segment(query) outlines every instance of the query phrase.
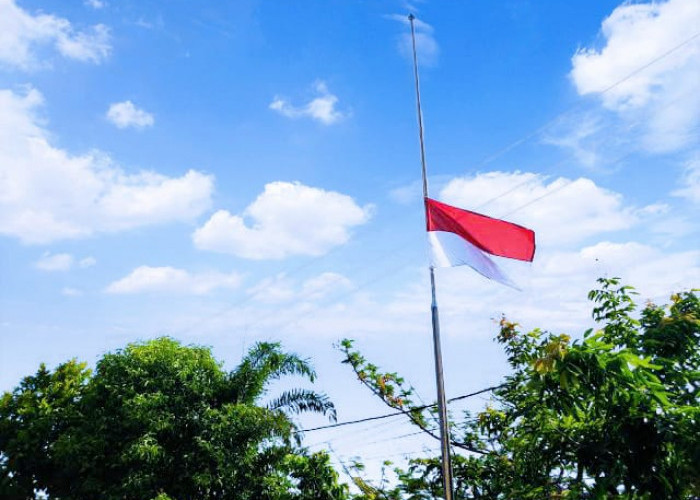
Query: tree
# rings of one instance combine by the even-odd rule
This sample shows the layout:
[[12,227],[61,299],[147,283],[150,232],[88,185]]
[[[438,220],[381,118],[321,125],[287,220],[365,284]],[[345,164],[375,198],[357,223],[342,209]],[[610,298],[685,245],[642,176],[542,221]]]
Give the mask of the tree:
[[288,375],[299,375],[313,382],[316,374],[307,360],[282,351],[278,343],[259,343],[251,349],[237,368],[228,374],[205,347],[184,346],[168,337],[133,345],[104,356],[97,364],[94,375],[82,364],[70,360],[52,372],[41,366],[35,376],[26,377],[13,392],[4,394],[0,403],[0,497],[11,499],[35,498],[36,492],[46,491],[52,499],[243,499],[317,500],[346,498],[347,492],[323,453],[309,454],[301,445],[292,415],[309,411],[335,418],[335,409],[325,395],[304,389],[293,389],[263,402],[271,382]]
[[[647,305],[635,319],[634,290],[615,279],[599,279],[600,287],[588,295],[595,304],[592,317],[603,327],[585,332],[580,340],[539,330],[523,334],[517,324],[503,319],[497,341],[502,344],[513,372],[494,390],[495,404],[474,415],[468,413],[452,427],[453,446],[469,451],[455,455],[454,460],[457,499],[487,499],[691,499],[700,496],[700,407],[697,400],[700,383],[700,301],[693,291],[674,295],[669,306]],[[341,345],[358,378],[391,407],[405,411],[415,424],[427,430],[425,414],[435,407],[416,406],[411,399],[414,390],[395,373],[384,373],[363,358],[348,340]],[[431,457],[411,460],[406,470],[397,469],[397,486],[377,489],[363,498],[426,499],[441,495],[439,458]]]

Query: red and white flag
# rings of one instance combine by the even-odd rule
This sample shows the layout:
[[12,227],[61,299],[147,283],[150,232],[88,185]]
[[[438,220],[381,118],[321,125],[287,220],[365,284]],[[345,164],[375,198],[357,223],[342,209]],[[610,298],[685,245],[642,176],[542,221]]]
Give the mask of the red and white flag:
[[533,231],[518,225],[445,204],[426,197],[427,229],[433,252],[434,266],[443,267],[467,265],[489,279],[517,288],[489,256],[491,255],[532,262],[535,251],[535,235]]

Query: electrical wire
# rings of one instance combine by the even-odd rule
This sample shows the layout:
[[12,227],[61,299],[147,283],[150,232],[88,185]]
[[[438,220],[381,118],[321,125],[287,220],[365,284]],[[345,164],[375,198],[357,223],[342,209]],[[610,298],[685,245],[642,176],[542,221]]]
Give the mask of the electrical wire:
[[[373,438],[380,431],[384,431],[386,427],[390,426],[405,425],[407,429],[409,428],[413,428],[413,424],[406,422],[397,424],[395,421],[388,419],[378,423],[373,422],[361,429],[346,434],[342,434],[331,437],[310,443],[305,443],[305,446],[310,447],[310,448],[323,445],[327,446],[351,439],[354,441]],[[329,429],[328,432],[336,432],[332,429]]]
[[[584,99],[582,98],[567,109],[553,117],[541,126],[481,161],[476,168],[483,166],[545,131],[562,118],[570,114],[582,105]],[[600,95],[604,95],[658,62],[680,49],[700,36],[700,31],[670,49],[629,73],[621,79],[615,82],[598,93]],[[278,280],[276,276],[271,283],[253,293],[215,313],[207,316],[190,326],[173,333],[178,336],[189,332],[199,327],[204,323],[220,317],[253,299],[260,293],[271,286]],[[293,275],[312,266],[338,251],[342,247],[337,247],[323,255],[312,259],[293,269],[286,275]],[[480,204],[477,208],[485,206],[511,193],[531,181],[529,179]],[[509,215],[565,188],[570,183],[547,193],[508,213]]]
[[[408,415],[412,412],[419,411],[432,407],[437,406],[437,403],[433,403],[413,408],[410,411],[406,410],[400,410],[385,414],[348,421],[340,422],[311,428],[295,430],[294,433],[303,433],[335,428],[388,418],[403,415]],[[448,399],[447,402],[450,403],[456,401],[463,400],[472,397],[504,387],[507,384],[500,384],[495,386],[491,386],[474,392]]]
[[379,458],[390,458],[399,456],[406,457],[412,456],[421,453],[433,453],[440,450],[442,448],[438,447],[436,448],[424,448],[420,450],[401,452],[388,455],[384,454],[367,457],[363,457],[364,460],[371,460]]
[[[568,108],[555,116],[541,126],[493,154],[487,157],[478,164],[477,168],[492,162],[492,161],[550,128],[562,118],[572,113],[583,105],[584,99],[581,98]],[[621,79],[615,82],[598,93],[599,95],[603,95],[611,91],[653,65],[680,49],[700,36],[700,32],[698,32],[670,49],[629,73]]]

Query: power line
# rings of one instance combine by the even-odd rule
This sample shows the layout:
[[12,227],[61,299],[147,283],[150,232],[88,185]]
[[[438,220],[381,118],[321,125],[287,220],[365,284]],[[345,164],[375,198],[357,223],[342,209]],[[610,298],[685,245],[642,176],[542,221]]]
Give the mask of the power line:
[[[295,433],[302,433],[334,428],[351,425],[388,418],[401,415],[409,415],[413,412],[418,411],[437,406],[437,403],[433,403],[412,408],[410,411],[406,410],[399,410],[395,412],[354,420],[325,425],[312,428],[296,430]],[[506,383],[494,386],[493,386],[460,396],[455,397],[447,400],[448,403],[469,398],[504,387]]]
[[[316,257],[286,273],[283,272],[276,275],[266,284],[256,291],[210,315],[204,316],[201,320],[175,332],[174,335],[181,335],[189,332],[205,323],[222,316],[249,302],[281,280],[280,275],[291,276],[319,262],[335,252],[339,251],[341,247],[337,247],[322,256]],[[393,269],[383,275],[375,276],[344,294],[334,300],[334,302],[341,298],[352,294],[376,282],[389,276],[394,272],[403,269],[405,264]],[[401,244],[393,247],[378,258],[377,261],[394,256],[407,248],[404,241]],[[263,320],[260,319],[246,324],[247,327],[260,323]],[[344,276],[339,276],[330,282],[330,284],[341,281]],[[315,293],[312,291],[300,297],[301,299],[312,296]],[[380,234],[387,231],[387,226],[379,231]],[[304,317],[312,312],[303,313],[300,317]]]
[[319,446],[325,446],[329,447],[352,438],[354,447],[359,441],[368,440],[376,436],[379,432],[383,432],[385,428],[391,425],[392,429],[399,426],[406,426],[406,429],[413,428],[412,424],[408,422],[404,422],[398,423],[389,419],[376,423],[372,423],[364,428],[343,434],[337,434],[331,437],[310,443],[304,443],[305,446],[311,448]]
[[[563,117],[573,112],[581,104],[578,103],[558,115],[531,133],[518,140],[482,161],[481,165],[485,165],[533,137],[548,129]],[[689,43],[700,35],[698,33],[652,60],[603,90],[598,94],[602,95],[612,90],[662,59]],[[296,433],[311,432],[374,421],[409,414],[409,411],[401,410],[395,412],[349,421],[311,428],[298,430]],[[551,190],[510,211],[505,215],[510,215],[527,207],[570,186],[574,182],[569,182]],[[484,202],[479,207],[484,206],[511,193],[531,181],[529,179]],[[487,392],[503,386],[501,385],[450,399],[449,402],[464,399]],[[424,433],[424,431],[413,432],[369,443],[369,445]],[[391,274],[385,272],[361,286],[362,289],[370,284],[386,277]],[[420,411],[435,406],[436,404],[418,406],[412,411]],[[612,164],[618,163],[631,154],[631,153],[620,158]],[[356,288],[343,296],[358,292]],[[295,320],[297,321],[307,314],[303,314]],[[308,267],[312,262],[302,267]]]
[[[562,184],[527,202],[499,216],[498,218],[505,218],[525,208],[569,187],[577,181],[570,181]],[[609,164],[614,165],[621,162],[630,157],[634,154],[634,150],[621,156]]]
[[[422,430],[418,430],[420,431],[415,431],[410,433],[406,433],[377,440],[364,444],[365,447],[371,446],[377,444],[392,441],[399,439],[420,435],[426,432]],[[429,431],[433,432],[438,430],[437,428],[433,428]]]
[[[400,264],[399,266],[374,276],[359,286],[335,298],[331,303],[335,303],[344,298],[352,295],[364,288],[368,286],[384,279],[405,268],[408,264]],[[525,208],[569,187],[575,183],[575,181],[570,181],[554,188],[535,198],[499,216],[498,218],[504,218],[514,214]],[[533,179],[527,179],[512,188],[480,204],[477,208],[482,207],[514,191],[523,185],[532,182]],[[307,311],[292,319],[292,324],[296,324],[305,317],[315,312],[315,310]],[[615,165],[625,160],[635,153],[632,151],[621,156],[609,164]],[[400,245],[396,247],[397,250],[405,248],[405,243],[411,239],[406,238]],[[393,252],[389,252],[380,258],[384,258]],[[564,159],[556,165],[563,163]],[[260,323],[258,321],[251,324]]]
[[[282,277],[293,276],[310,267],[321,262],[341,250],[344,246],[336,246],[323,255],[313,257],[307,261],[293,268],[289,271],[282,271],[271,277],[269,282],[260,288],[235,302],[224,307],[214,313],[205,316],[198,321],[171,334],[178,335],[186,334],[205,323],[220,317],[249,302],[257,297],[263,292],[275,284],[279,282]],[[354,232],[355,237],[363,237],[377,230],[370,226],[366,226]],[[389,228],[385,227],[378,230],[379,235],[386,232]],[[397,247],[391,251],[399,250],[402,247]]]
[[[580,98],[578,101],[562,112],[558,114],[541,126],[481,161],[477,167],[483,166],[538,135],[552,126],[563,117],[570,114],[581,106],[584,98]],[[615,82],[598,93],[599,95],[603,95],[614,89],[661,60],[667,57],[700,36],[700,32],[698,32],[650,61],[629,73],[623,78]]]
[[421,453],[431,453],[442,450],[438,447],[436,448],[424,448],[420,450],[410,451],[405,452],[395,453],[388,455],[384,454],[367,457],[363,457],[364,460],[373,460],[379,458],[390,458],[400,456],[406,457],[414,455]]
[[[365,441],[373,436],[378,430],[390,425],[395,427],[404,425],[408,428],[414,428],[415,424],[411,422],[403,422],[398,424],[388,419],[381,423],[372,425],[351,433],[343,434],[311,443],[305,443],[305,446],[311,448],[325,445],[330,446],[339,442],[351,439],[355,442],[355,447],[360,446],[364,448],[373,446],[378,443],[392,441],[406,437],[415,436],[438,430],[438,428],[433,428],[405,433],[377,440],[366,442]],[[476,421],[476,416],[462,419],[463,422]],[[366,434],[373,433],[369,435]]]
[[[487,164],[511,150],[515,148],[548,129],[562,118],[570,114],[581,106],[584,99],[580,98],[579,100],[567,109],[556,115],[541,126],[481,161],[475,168],[478,168]],[[615,82],[598,93],[599,95],[603,95],[627,81],[646,69],[680,49],[700,36],[700,31],[650,61],[634,70],[621,79]],[[513,192],[532,181],[532,179],[527,179],[500,194],[485,201],[474,208],[475,210],[483,207]],[[531,201],[507,213],[509,215],[554,193],[550,192]],[[556,166],[563,164],[567,159],[558,162]],[[567,184],[562,187],[557,189],[557,192],[570,184]],[[624,157],[612,163],[619,163]]]
[[[569,108],[558,114],[541,126],[481,161],[476,168],[487,164],[551,127],[560,119],[576,110],[583,103],[583,97]],[[646,69],[680,49],[700,36],[700,31],[650,61],[629,73],[623,78],[615,82],[598,93],[599,95],[603,95],[627,81]],[[206,316],[196,323],[178,331],[176,334],[187,333],[204,323],[221,316],[250,301],[260,293],[279,280],[276,276],[270,284],[213,314]],[[312,259],[293,269],[287,275],[293,275],[317,263],[338,251],[341,247],[336,247],[326,254]],[[482,207],[516,190],[531,181],[529,179],[480,204],[477,208]],[[555,191],[551,191],[508,213],[509,215],[551,194]],[[555,190],[564,189],[569,183]],[[361,230],[360,234],[366,232]]]
[[[386,432],[379,432],[375,430],[386,427],[381,425],[377,425],[367,429],[359,434],[366,434],[370,431],[373,431],[373,434],[367,435],[362,439],[358,439],[356,433],[352,432],[322,441],[311,444],[303,443],[307,448],[320,447],[326,447],[329,449],[348,439],[353,439],[352,445],[353,449],[365,449],[370,448],[379,443],[393,441],[404,438],[426,433],[422,430],[410,432],[404,432],[400,434],[391,436],[381,439],[375,439],[379,435],[386,435]],[[413,423],[405,422],[397,423],[396,421],[386,420],[382,423],[395,427],[406,426],[407,429],[414,429]],[[431,432],[438,429],[430,429]]]
[[[328,305],[332,305],[345,298],[353,295],[365,288],[389,277],[407,267],[413,261],[412,256],[410,259],[402,261],[397,265],[386,271],[374,275],[359,285],[346,292],[336,296]],[[284,323],[289,327],[297,324],[306,317],[317,312],[315,308],[295,314],[293,312],[290,317]],[[382,259],[397,255],[399,250],[406,249],[405,243],[396,247],[397,253],[388,253],[381,257]],[[265,318],[260,317],[255,320],[246,323],[247,328],[261,323]],[[302,299],[312,297],[315,292],[310,292],[298,298]],[[341,281],[342,275],[330,282]]]
[[[374,276],[357,287],[335,298],[331,303],[332,304],[392,275],[405,268],[407,264],[402,264],[394,268]],[[234,304],[228,306],[223,310],[211,316],[205,318],[196,324],[177,333],[185,333],[193,328],[222,315],[249,301],[279,280],[275,277],[271,283]],[[497,217],[504,218],[569,187],[576,182],[572,181],[555,188]],[[527,179],[506,191],[487,200],[478,205],[475,209],[483,207],[509,194],[523,186],[533,181],[533,179]],[[339,250],[338,246],[322,257],[315,258],[291,271],[288,275],[292,275],[306,268]],[[407,242],[413,238],[408,238],[379,258],[383,259],[390,255],[395,255],[397,251],[405,249]],[[291,320],[293,324],[316,311],[311,310],[303,313]],[[635,153],[630,152],[614,160],[610,165],[614,165],[623,161]],[[247,324],[247,326],[255,325],[262,320],[258,320]],[[647,63],[646,67],[666,56],[661,56],[651,63]],[[564,163],[566,159],[559,162],[554,166]],[[300,298],[313,295],[310,293]],[[333,281],[340,281],[340,277]],[[700,36],[700,32],[694,38]],[[639,73],[640,69],[633,73]],[[671,54],[670,50],[666,55]],[[608,90],[615,87],[611,86]],[[380,233],[387,230],[383,229]]]

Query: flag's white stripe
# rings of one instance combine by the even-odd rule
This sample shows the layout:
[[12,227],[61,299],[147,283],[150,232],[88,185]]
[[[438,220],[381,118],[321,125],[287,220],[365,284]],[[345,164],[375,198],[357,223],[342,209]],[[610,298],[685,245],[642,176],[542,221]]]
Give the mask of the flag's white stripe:
[[429,231],[428,234],[433,256],[433,264],[437,267],[450,267],[462,265],[467,265],[484,276],[488,278],[517,289],[516,285],[510,280],[490,257],[483,251],[456,234],[443,231]]

